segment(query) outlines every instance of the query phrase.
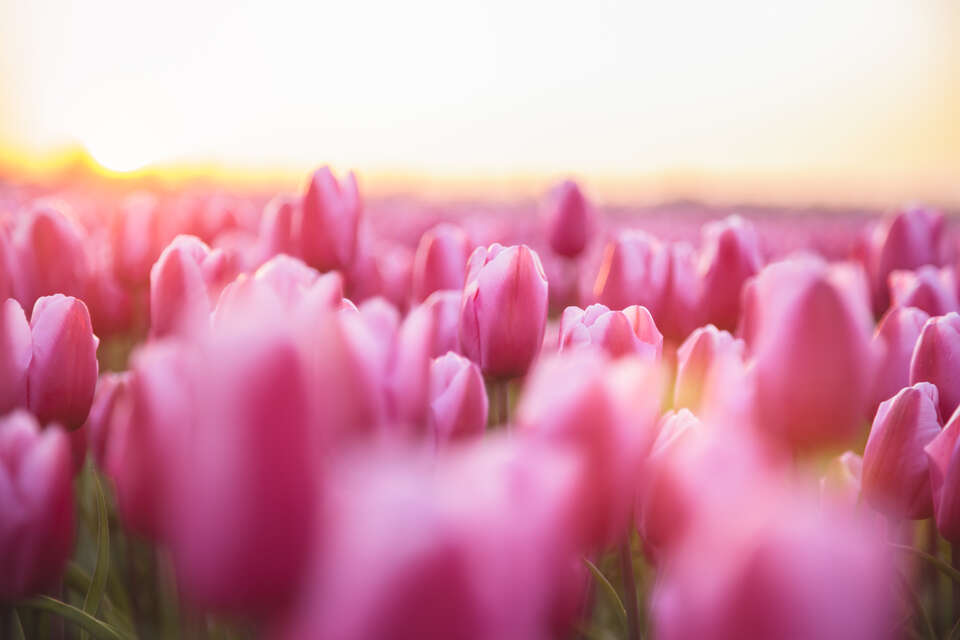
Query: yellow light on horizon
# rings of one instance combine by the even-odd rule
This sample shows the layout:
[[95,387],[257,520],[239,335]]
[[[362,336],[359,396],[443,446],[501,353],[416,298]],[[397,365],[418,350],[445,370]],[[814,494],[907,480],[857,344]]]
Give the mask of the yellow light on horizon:
[[145,154],[144,149],[138,147],[134,144],[126,145],[121,142],[111,143],[103,141],[83,141],[83,146],[91,158],[101,167],[109,172],[116,173],[131,173],[142,169],[150,164],[153,160]]

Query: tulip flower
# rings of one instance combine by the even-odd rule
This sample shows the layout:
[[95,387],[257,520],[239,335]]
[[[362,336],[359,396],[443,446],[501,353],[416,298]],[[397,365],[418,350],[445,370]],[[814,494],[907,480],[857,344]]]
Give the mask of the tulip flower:
[[357,247],[357,233],[361,207],[360,197],[355,177],[350,171],[341,183],[328,167],[322,167],[312,175],[294,222],[295,236],[299,238],[301,245],[300,254],[306,263],[321,271],[347,268],[353,262]]
[[279,196],[268,202],[264,209],[259,228],[259,243],[260,261],[264,262],[279,254],[286,254],[292,256],[298,256],[298,249],[293,227],[299,204],[294,198]]
[[459,352],[459,346],[458,329],[460,304],[462,295],[460,291],[446,290],[448,291],[437,291],[430,295],[423,304],[433,316],[433,330],[431,356],[436,358],[450,351]]
[[418,306],[411,310],[401,325],[397,334],[396,344],[387,382],[387,394],[389,410],[393,419],[409,426],[421,425],[425,423],[428,407],[433,326],[433,315],[426,307]]
[[140,194],[127,199],[123,204],[120,215],[113,233],[115,253],[114,268],[116,276],[128,285],[139,286],[148,281],[151,268],[157,258],[162,247],[159,241],[159,217],[157,203],[152,197]]
[[674,407],[687,408],[699,415],[704,405],[717,391],[711,392],[711,388],[722,384],[717,378],[718,373],[722,368],[717,361],[730,358],[742,363],[744,355],[744,343],[727,332],[719,330],[711,324],[694,331],[680,347],[677,353],[677,370],[674,394]]
[[856,509],[860,499],[863,462],[862,457],[851,451],[847,451],[832,459],[827,466],[826,470],[820,480],[820,495],[821,503],[828,503],[833,507],[839,506],[851,512]]
[[130,372],[105,372],[99,377],[92,405],[83,429],[88,434],[88,442],[93,458],[101,468],[106,468],[106,455],[108,443],[111,437],[112,425],[115,418],[129,393]]
[[912,271],[893,271],[889,277],[891,306],[915,307],[923,310],[932,316],[938,316],[960,309],[957,297],[957,282],[952,268],[938,268],[928,265]]
[[938,530],[942,536],[955,545],[960,544],[960,489],[960,458],[958,454],[957,443],[960,438],[960,412],[953,414],[945,426],[925,448],[929,466],[929,480],[933,503],[933,510]]
[[456,226],[448,223],[444,223],[427,230],[421,238],[414,257],[412,271],[412,289],[414,301],[421,302],[435,291],[449,289],[461,289],[464,283],[467,260],[470,252],[469,240],[463,230]]
[[150,271],[150,301],[151,335],[156,338],[172,335],[188,334],[200,328],[208,326],[211,306],[203,265],[210,255],[210,248],[195,236],[181,236],[174,239],[163,251]]
[[473,438],[482,435],[486,427],[488,412],[488,401],[482,373],[475,363],[453,352],[448,353],[432,360],[430,371],[429,406],[429,430],[439,448],[451,441]]
[[925,324],[930,317],[927,313],[919,309],[911,307],[892,307],[879,322],[872,340],[878,359],[878,365],[875,372],[874,390],[872,394],[872,407],[877,407],[883,401],[892,397],[901,389],[909,385],[911,359],[918,339]]
[[917,341],[910,365],[910,385],[925,381],[933,383],[939,391],[940,416],[951,416],[960,402],[960,378],[957,374],[956,364],[960,359],[960,314],[952,312],[944,316],[930,318],[925,324]]
[[0,575],[0,601],[9,603],[53,587],[62,574],[73,547],[74,529],[74,500],[70,446],[67,435],[55,424],[41,430],[34,417],[24,411],[17,411],[0,418],[0,514],[0,564],[4,568]]
[[79,428],[87,418],[93,399],[98,375],[98,362],[96,356],[99,340],[93,333],[90,316],[85,304],[80,299],[59,295],[40,297],[35,304],[31,318],[32,352],[28,376],[28,406],[41,422],[58,422],[69,429]]
[[27,406],[28,372],[33,350],[30,326],[19,303],[13,299],[7,299],[0,308],[0,416],[18,407]]
[[19,281],[21,289],[17,296],[24,308],[32,308],[38,297],[59,293],[75,296],[83,296],[89,272],[89,266],[84,244],[85,238],[83,230],[71,220],[57,210],[47,206],[40,206],[25,214],[14,235],[19,267]]
[[875,361],[870,342],[872,324],[861,287],[850,287],[849,274],[837,271],[818,259],[793,258],[765,267],[747,289],[742,327],[754,362],[756,425],[777,440],[796,450],[806,450],[850,442],[860,430],[868,405]]
[[470,257],[460,311],[459,338],[463,354],[479,364],[485,375],[502,378],[518,377],[524,375],[540,351],[545,329],[548,304],[548,290],[547,281],[537,254],[525,245],[509,247],[494,244],[489,247],[478,247]]
[[862,489],[865,499],[877,510],[894,519],[924,519],[933,515],[928,462],[924,449],[940,432],[937,388],[930,383],[920,383],[902,390],[892,398],[881,404],[873,423],[863,456]]
[[733,330],[737,326],[740,309],[741,288],[746,281],[761,269],[762,261],[758,237],[753,225],[738,216],[731,216],[723,220],[705,225],[702,232],[703,241],[698,269],[702,290],[700,305],[703,319],[722,329]]
[[670,258],[667,251],[655,238],[641,231],[624,231],[605,249],[599,271],[594,282],[593,293],[597,301],[611,308],[620,309],[636,304],[646,307],[655,318],[659,315],[670,266]]
[[15,298],[22,289],[19,273],[19,261],[7,227],[0,220],[0,302],[10,298]]
[[638,355],[658,361],[662,353],[663,337],[657,328],[649,312],[643,307],[635,305],[620,311],[612,311],[602,304],[595,304],[583,309],[576,307],[567,307],[563,312],[560,324],[560,350],[591,345],[604,349],[612,358],[627,355]]
[[543,210],[546,223],[546,235],[552,250],[563,257],[576,258],[588,244],[594,225],[592,209],[576,182],[567,179],[552,189]]
[[692,330],[701,324],[699,304],[701,284],[697,271],[695,251],[690,244],[683,242],[674,242],[664,247],[668,257],[668,271],[663,287],[659,323],[665,336],[673,343],[682,342]]

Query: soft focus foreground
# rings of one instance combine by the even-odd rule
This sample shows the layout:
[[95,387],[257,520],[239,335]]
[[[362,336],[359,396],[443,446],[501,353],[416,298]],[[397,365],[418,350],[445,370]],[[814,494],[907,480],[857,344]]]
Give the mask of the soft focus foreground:
[[263,195],[209,189],[126,193],[0,185],[0,637],[383,639],[831,639],[960,638],[960,283],[960,236],[943,213],[920,206],[887,212],[720,210],[687,203],[642,210],[598,208],[574,181],[561,183],[538,203],[425,204],[408,198],[365,203],[357,178],[320,168],[299,194]]

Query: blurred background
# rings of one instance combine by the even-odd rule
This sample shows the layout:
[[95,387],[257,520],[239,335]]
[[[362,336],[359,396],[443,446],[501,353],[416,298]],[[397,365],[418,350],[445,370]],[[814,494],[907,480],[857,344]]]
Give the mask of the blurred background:
[[125,0],[0,0],[0,174],[16,180],[83,175],[172,181],[200,178],[288,187],[321,162],[358,170],[370,195],[409,191],[472,195],[534,194],[560,176],[583,179],[600,199],[634,202],[684,197],[717,201],[886,205],[914,199],[952,207],[960,202],[960,5],[954,0],[813,0],[805,3],[733,0],[723,2],[559,1],[350,0],[337,2],[184,0],[150,3]]

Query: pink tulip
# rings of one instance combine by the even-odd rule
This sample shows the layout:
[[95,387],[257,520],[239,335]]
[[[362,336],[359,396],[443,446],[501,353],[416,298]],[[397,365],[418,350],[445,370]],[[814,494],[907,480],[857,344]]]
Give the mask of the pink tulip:
[[440,448],[448,442],[473,438],[481,436],[486,428],[488,413],[488,399],[482,374],[476,364],[452,351],[432,360],[430,371],[429,406],[429,430]]
[[862,488],[865,499],[876,509],[894,519],[925,519],[933,515],[928,462],[924,449],[940,432],[937,388],[930,383],[919,383],[901,390],[897,395],[881,404],[873,423],[863,456]]
[[292,256],[298,256],[298,249],[294,232],[294,225],[299,204],[294,198],[279,196],[273,199],[265,206],[259,228],[259,243],[260,261],[265,261],[279,254],[286,254]]
[[583,309],[576,307],[567,307],[563,312],[560,324],[560,350],[591,345],[602,349],[612,357],[619,357],[627,355],[637,355],[648,358],[652,361],[660,358],[662,353],[663,337],[657,328],[649,312],[643,307],[636,305],[627,308],[622,311],[612,311],[602,304],[595,304]]
[[479,364],[485,375],[496,377],[517,377],[525,374],[538,354],[543,341],[548,305],[548,286],[542,266],[536,253],[525,245],[509,247],[494,244],[489,247],[478,247],[470,257],[460,313],[459,337],[462,353]]
[[667,251],[655,238],[641,231],[624,231],[605,248],[600,268],[595,281],[593,292],[598,302],[616,310],[637,304],[646,307],[656,319],[659,314],[670,268],[670,258]]
[[805,450],[849,442],[861,429],[868,405],[875,362],[870,342],[871,322],[862,289],[849,287],[848,274],[813,258],[793,258],[766,267],[747,288],[742,329],[754,362],[756,425],[775,439],[795,449]]
[[954,544],[960,543],[960,482],[960,459],[958,455],[957,443],[960,438],[960,412],[953,415],[935,438],[926,445],[925,450],[929,464],[929,479],[933,502],[933,510],[938,529],[942,536]]
[[353,172],[348,173],[341,183],[327,166],[318,169],[312,176],[294,221],[294,230],[301,243],[300,254],[306,263],[321,271],[347,268],[353,262],[357,247],[357,232],[361,207],[360,195]]
[[17,249],[21,288],[18,297],[24,308],[32,308],[38,297],[59,293],[76,296],[83,296],[89,271],[89,266],[84,244],[85,238],[83,230],[60,212],[48,206],[40,206],[25,214],[14,236],[14,243]]
[[442,223],[425,232],[421,238],[413,261],[412,278],[413,299],[417,302],[423,301],[432,293],[439,290],[461,289],[464,283],[467,261],[470,251],[470,245],[466,234],[457,226],[447,223]]
[[883,401],[892,397],[901,389],[909,385],[910,365],[916,343],[929,316],[925,311],[911,307],[892,307],[879,322],[872,340],[879,362],[875,374],[874,390],[872,394],[872,407],[877,407]]
[[[317,443],[310,408],[308,381],[296,342],[283,331],[263,326],[250,330],[229,328],[205,345],[191,377],[198,387],[191,431],[175,443],[176,457],[170,462],[169,541],[179,589],[184,598],[199,608],[248,614],[270,613],[292,601],[312,545],[319,541],[314,519],[320,473]],[[269,562],[262,556],[269,551]]]
[[744,357],[744,343],[725,331],[720,331],[711,324],[694,331],[680,347],[677,353],[677,370],[674,394],[674,406],[680,408],[685,407],[698,414],[704,409],[710,398],[718,393],[717,387],[730,381],[718,379],[724,369],[719,360],[733,359],[741,363]]
[[460,304],[462,295],[459,291],[446,290],[448,291],[437,291],[430,295],[423,304],[433,316],[433,330],[431,356],[435,358],[441,356],[449,351],[459,352],[459,346],[458,329]]
[[393,420],[411,427],[425,425],[428,408],[433,327],[433,314],[424,306],[413,307],[399,328],[387,382],[387,394],[389,411]]
[[152,265],[156,260],[162,247],[159,237],[160,227],[158,205],[152,197],[140,195],[129,198],[124,202],[116,225],[113,230],[114,262],[114,270],[117,277],[128,285],[140,286],[148,281]]
[[732,330],[737,327],[740,309],[740,294],[744,283],[761,269],[762,263],[758,236],[752,224],[737,216],[731,216],[723,220],[705,225],[702,232],[703,240],[698,271],[702,287],[701,308],[704,320],[722,329]]
[[62,429],[54,425],[42,430],[31,415],[21,410],[0,418],[0,514],[0,564],[5,568],[0,574],[0,602],[14,601],[53,587],[62,574],[73,547],[74,533],[74,499],[69,441]]
[[553,251],[564,257],[573,258],[579,255],[588,244],[594,225],[592,209],[576,182],[567,179],[552,189],[544,207],[544,215],[546,222],[546,235]]
[[933,316],[942,315],[960,309],[957,297],[957,284],[952,268],[938,268],[928,265],[912,271],[893,271],[889,277],[891,306],[916,307]]
[[[391,303],[381,297],[375,297],[366,300],[360,304],[358,311],[362,319],[369,329],[372,336],[377,342],[379,346],[381,367],[384,371],[388,370],[393,358],[401,321],[400,313]],[[459,304],[459,294],[456,300]]]
[[19,259],[17,255],[8,229],[1,218],[0,220],[0,302],[9,298],[16,298],[23,289],[20,279]]
[[108,443],[111,436],[112,424],[126,398],[129,393],[129,386],[130,372],[105,372],[99,377],[93,401],[84,429],[87,433],[89,446],[94,460],[102,468],[106,468],[106,455]]
[[27,407],[28,372],[33,350],[30,327],[23,310],[15,299],[7,299],[0,308],[0,416],[18,407]]
[[824,474],[820,479],[820,499],[822,504],[828,505],[828,508],[841,508],[852,514],[857,509],[861,493],[861,481],[863,465],[863,458],[850,450],[832,459],[827,466]]
[[28,406],[42,423],[55,421],[70,429],[80,428],[87,417],[93,400],[98,374],[98,362],[96,356],[99,340],[93,333],[90,317],[85,304],[79,300],[58,294],[39,298],[35,304],[31,318],[32,352],[28,377]]
[[150,271],[150,301],[151,335],[156,338],[172,335],[188,334],[208,325],[212,305],[210,299],[203,265],[210,255],[210,248],[195,236],[181,236],[174,239],[163,251]]
[[660,325],[666,338],[673,343],[682,342],[692,330],[701,324],[699,304],[701,284],[696,269],[696,255],[692,246],[684,242],[675,242],[665,246],[668,258],[668,271],[662,294],[662,303],[659,318]]
[[956,364],[960,359],[960,314],[952,312],[944,316],[930,318],[924,326],[915,347],[910,366],[910,384],[924,381],[933,383],[939,391],[939,408],[941,417],[951,416],[960,402],[960,378],[957,374]]

